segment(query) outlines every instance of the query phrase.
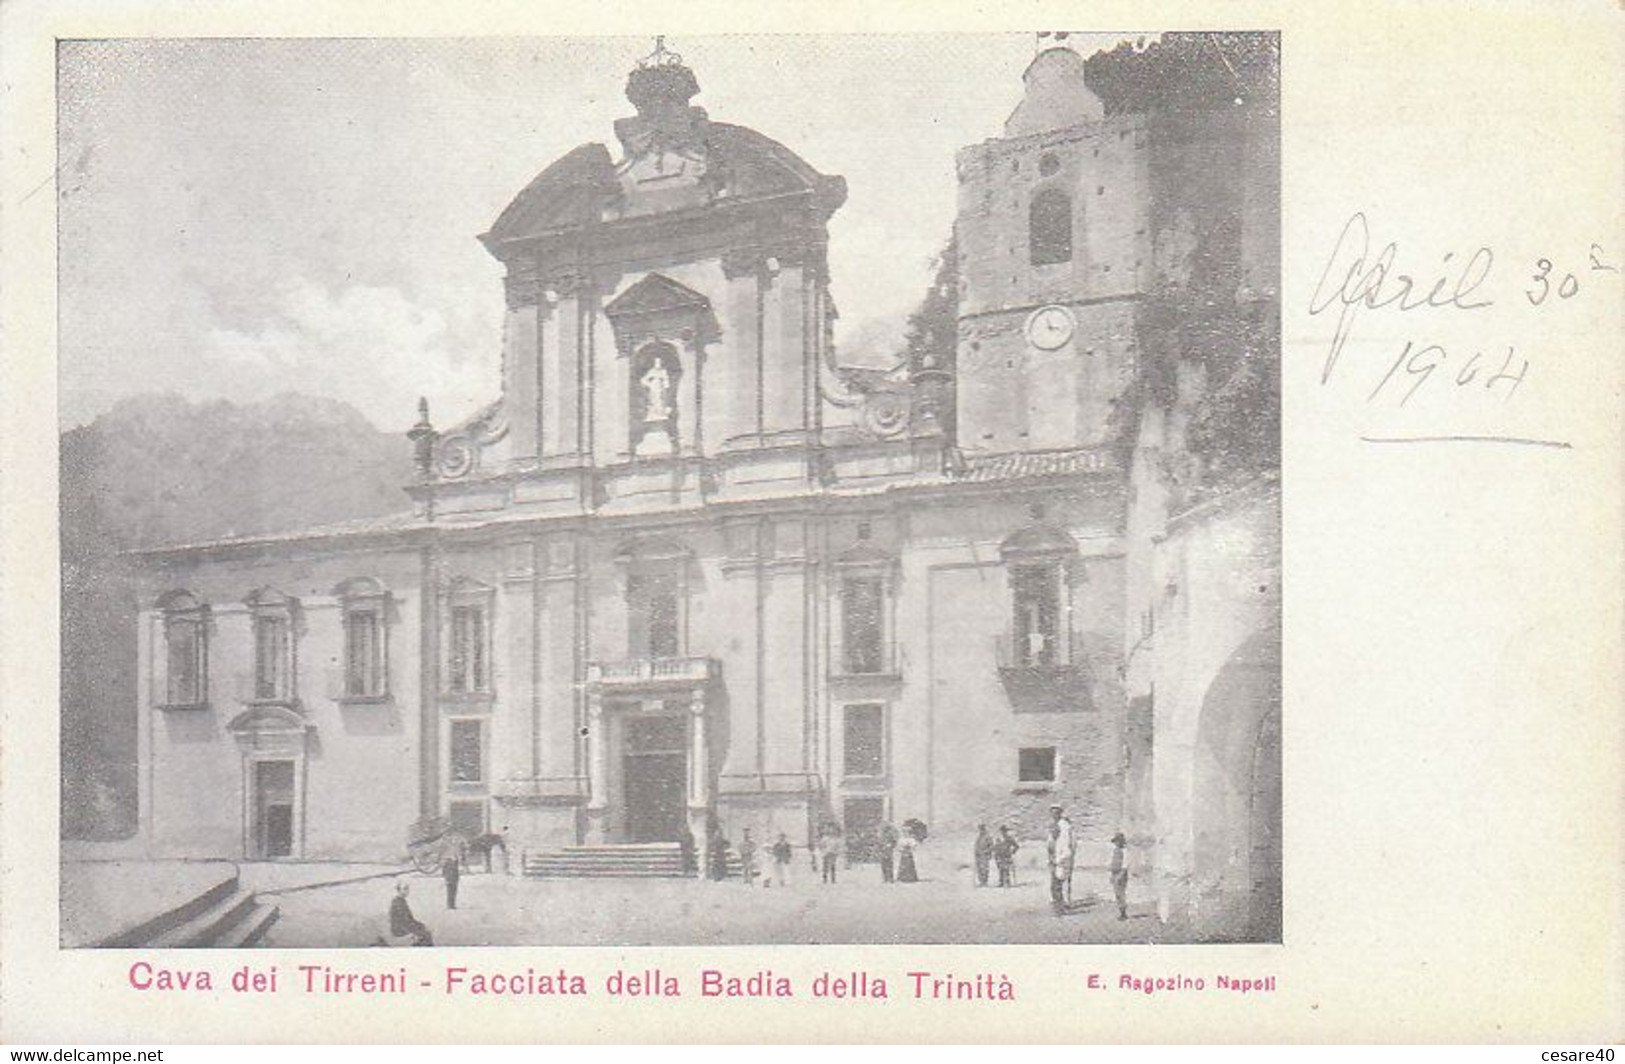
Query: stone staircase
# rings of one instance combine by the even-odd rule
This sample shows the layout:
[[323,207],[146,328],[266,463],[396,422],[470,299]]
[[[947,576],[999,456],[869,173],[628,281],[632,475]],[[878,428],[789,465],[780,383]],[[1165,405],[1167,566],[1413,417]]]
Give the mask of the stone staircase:
[[181,905],[96,943],[102,948],[242,948],[257,945],[281,913],[275,904],[259,901],[255,893],[242,887],[237,876],[233,874]]
[[[535,878],[684,878],[681,849],[677,843],[639,843],[571,846],[552,851],[525,854],[522,865],[525,876]],[[737,878],[741,869],[738,854],[729,851],[729,876]]]

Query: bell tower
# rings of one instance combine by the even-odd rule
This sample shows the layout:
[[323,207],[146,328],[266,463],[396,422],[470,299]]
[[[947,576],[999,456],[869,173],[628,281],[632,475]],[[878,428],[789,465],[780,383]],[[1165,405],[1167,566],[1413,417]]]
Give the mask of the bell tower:
[[1136,115],[1108,115],[1084,79],[1085,60],[1072,49],[1055,46],[1038,54],[1024,73],[1025,95],[1005,124],[1004,135],[961,150],[957,160],[959,194],[956,233],[962,276],[957,357],[958,441],[971,454],[1088,447],[1106,442],[1112,403],[1131,379],[1136,355],[1137,306],[1150,274],[1148,150],[1144,119]]

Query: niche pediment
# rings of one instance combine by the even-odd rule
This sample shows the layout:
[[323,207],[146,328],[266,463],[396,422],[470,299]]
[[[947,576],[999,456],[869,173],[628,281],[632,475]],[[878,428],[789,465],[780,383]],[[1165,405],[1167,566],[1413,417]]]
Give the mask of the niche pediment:
[[620,353],[625,357],[646,340],[659,339],[679,342],[693,350],[713,341],[720,335],[710,301],[706,296],[673,279],[657,273],[651,273],[636,282],[605,306],[604,313],[609,318]]

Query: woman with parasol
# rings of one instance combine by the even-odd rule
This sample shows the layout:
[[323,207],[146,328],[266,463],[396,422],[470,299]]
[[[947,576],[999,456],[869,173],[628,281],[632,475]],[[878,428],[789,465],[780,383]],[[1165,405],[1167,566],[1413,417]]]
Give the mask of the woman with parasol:
[[903,822],[899,847],[897,883],[913,883],[919,881],[914,853],[916,846],[924,842],[928,835],[927,826],[918,818],[909,818]]

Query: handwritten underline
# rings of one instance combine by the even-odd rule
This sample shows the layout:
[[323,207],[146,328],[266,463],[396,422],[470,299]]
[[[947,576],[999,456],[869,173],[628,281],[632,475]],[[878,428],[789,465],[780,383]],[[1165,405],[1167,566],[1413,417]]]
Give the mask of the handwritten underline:
[[1529,438],[1486,435],[1447,435],[1439,436],[1384,437],[1360,436],[1362,441],[1370,443],[1395,443],[1399,444],[1422,443],[1481,443],[1504,444],[1563,449],[1572,449],[1572,444],[1562,441]]

